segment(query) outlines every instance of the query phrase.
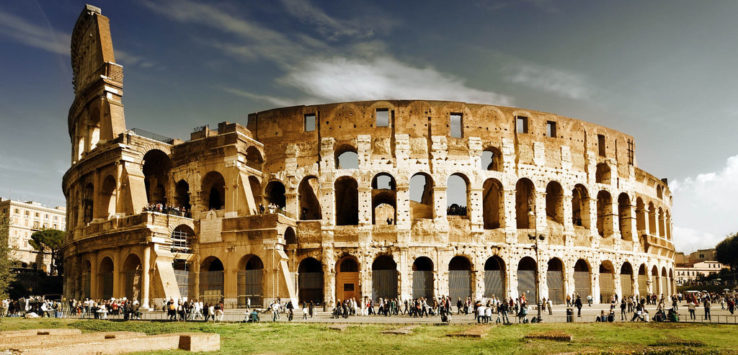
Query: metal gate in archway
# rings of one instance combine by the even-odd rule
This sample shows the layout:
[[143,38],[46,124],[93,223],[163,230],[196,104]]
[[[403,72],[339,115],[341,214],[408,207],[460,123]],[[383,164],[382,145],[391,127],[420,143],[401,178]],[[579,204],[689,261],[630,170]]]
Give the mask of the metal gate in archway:
[[485,270],[485,291],[484,296],[489,298],[493,296],[499,300],[505,300],[504,283],[504,275],[502,270]]
[[534,302],[538,298],[537,294],[536,285],[536,270],[517,270],[518,278],[518,295],[519,297],[525,294],[528,302]]
[[647,275],[642,275],[638,274],[638,280],[639,294],[641,297],[645,297],[648,293],[647,284],[648,279]]
[[471,272],[468,270],[449,270],[449,295],[452,300],[456,300],[460,298],[463,300],[471,296],[471,284],[470,280],[471,276]]
[[621,298],[625,298],[629,297],[633,295],[632,276],[631,274],[621,274],[620,276],[621,290]]
[[614,281],[612,273],[600,273],[600,303],[609,303],[614,293]]
[[413,298],[418,298],[422,297],[428,299],[433,299],[433,271],[423,271],[417,270],[413,272]]
[[553,304],[560,304],[564,303],[564,287],[563,276],[561,271],[548,271],[546,276],[547,280],[548,292],[548,296]]
[[589,271],[575,271],[574,274],[575,288],[575,292],[581,297],[583,301],[589,296],[591,295],[591,276]]

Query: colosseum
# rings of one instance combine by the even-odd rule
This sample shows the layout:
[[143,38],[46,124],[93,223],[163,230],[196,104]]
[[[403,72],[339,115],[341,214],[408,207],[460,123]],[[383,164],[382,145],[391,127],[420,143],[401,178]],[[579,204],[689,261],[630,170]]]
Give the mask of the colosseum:
[[474,298],[540,296],[561,304],[567,294],[592,295],[595,301],[608,302],[612,296],[654,293],[667,296],[674,292],[670,210],[672,197],[665,181],[637,167],[634,137],[599,125],[547,113],[517,108],[447,101],[399,100],[367,101],[280,108],[250,114],[244,124],[222,122],[214,129],[199,126],[186,141],[126,128],[123,103],[123,69],[115,60],[108,20],[96,7],[86,6],[74,27],[71,46],[75,98],[67,122],[72,145],[71,166],[63,177],[63,190],[67,199],[68,233],[65,249],[65,296],[79,298],[127,297],[155,307],[168,298],[194,298],[210,302],[222,301],[227,308],[266,304],[276,298],[327,303],[353,298],[399,297],[403,299],[442,296]]

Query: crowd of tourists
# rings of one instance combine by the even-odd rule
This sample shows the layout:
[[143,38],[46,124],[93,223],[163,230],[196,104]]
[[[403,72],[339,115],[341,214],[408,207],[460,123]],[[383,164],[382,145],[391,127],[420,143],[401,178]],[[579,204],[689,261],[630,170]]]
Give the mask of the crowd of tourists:
[[191,210],[184,206],[170,206],[165,204],[159,203],[153,203],[143,208],[143,212],[155,212],[190,218],[191,216]]

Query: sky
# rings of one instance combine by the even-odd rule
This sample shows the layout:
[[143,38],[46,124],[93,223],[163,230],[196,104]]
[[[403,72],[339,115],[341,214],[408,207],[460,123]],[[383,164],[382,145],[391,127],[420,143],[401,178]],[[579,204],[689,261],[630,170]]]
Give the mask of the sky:
[[[117,61],[125,67],[124,100],[127,128],[141,128],[171,137],[188,138],[193,127],[225,121],[245,123],[248,113],[281,106],[372,99],[441,99],[523,107],[585,120],[634,135],[638,165],[656,176],[668,178],[673,194],[674,241],[678,250],[689,251],[713,246],[728,234],[738,232],[738,69],[738,26],[734,26],[738,1],[620,1],[474,0],[459,2],[435,1],[328,1],[304,0],[246,1],[137,0],[108,2],[88,0],[109,17]],[[71,146],[66,125],[73,94],[69,52],[70,34],[85,2],[68,0],[40,1],[7,0],[0,5],[0,197],[38,201],[51,205],[64,205],[60,179],[70,164]]]

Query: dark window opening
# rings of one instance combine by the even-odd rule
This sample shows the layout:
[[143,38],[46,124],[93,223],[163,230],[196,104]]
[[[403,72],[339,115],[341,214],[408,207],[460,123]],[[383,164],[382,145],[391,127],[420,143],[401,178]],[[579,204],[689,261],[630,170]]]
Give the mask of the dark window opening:
[[546,127],[546,136],[548,137],[555,138],[557,133],[556,132],[556,122],[550,121],[548,121]]
[[523,116],[516,116],[516,133],[523,134],[528,133],[528,118]]
[[605,136],[603,135],[598,135],[598,142],[599,156],[603,156],[602,157],[606,156],[606,147]]

